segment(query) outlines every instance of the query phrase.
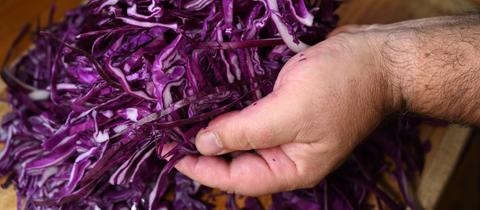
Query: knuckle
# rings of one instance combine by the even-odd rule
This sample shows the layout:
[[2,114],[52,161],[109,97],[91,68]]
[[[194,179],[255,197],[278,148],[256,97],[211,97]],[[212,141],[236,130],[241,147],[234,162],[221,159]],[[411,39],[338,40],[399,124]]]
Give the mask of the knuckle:
[[246,149],[256,149],[256,141],[257,141],[254,135],[251,134],[256,132],[242,131],[243,135],[241,140],[242,140],[244,145],[242,146]]
[[220,140],[224,148],[230,150],[234,150],[243,149],[248,146],[248,144],[245,140],[246,135],[247,137],[246,130],[247,129],[240,128],[237,124],[233,123],[228,126],[222,131],[223,135],[220,136]]
[[267,146],[271,139],[273,139],[275,135],[274,130],[272,127],[263,123],[257,122],[250,122],[255,124],[255,126],[250,126],[250,128],[246,129],[240,129],[240,136],[235,143],[238,148],[241,149],[256,149],[261,148]]
[[247,138],[246,141],[246,145],[248,146],[245,146],[245,149],[257,149],[258,147],[256,145],[255,139],[254,141],[252,138]]
[[255,142],[254,138],[251,133],[248,129],[239,129],[239,137],[234,143],[235,147],[239,149],[254,149],[255,147]]

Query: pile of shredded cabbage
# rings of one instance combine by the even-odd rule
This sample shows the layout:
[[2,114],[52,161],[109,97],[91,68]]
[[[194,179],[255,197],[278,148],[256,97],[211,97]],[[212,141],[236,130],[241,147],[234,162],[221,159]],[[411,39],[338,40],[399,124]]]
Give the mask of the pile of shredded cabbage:
[[[9,176],[4,186],[14,184],[19,196],[18,209],[212,209],[216,203],[213,191],[187,178],[173,169],[176,162],[187,154],[198,154],[193,142],[195,134],[214,117],[231,110],[241,109],[269,93],[282,66],[296,53],[322,40],[334,28],[337,18],[333,13],[339,4],[336,0],[305,1],[301,0],[91,0],[87,4],[69,12],[62,23],[51,23],[33,32],[34,47],[9,69],[6,61],[1,75],[8,86],[10,104],[14,111],[3,117],[0,136],[5,146],[0,154],[0,176]],[[388,123],[360,146],[345,164],[316,187],[311,189],[280,193],[271,196],[272,204],[268,207],[255,198],[247,198],[244,206],[238,206],[232,195],[226,207],[230,209],[366,209],[375,204],[381,208],[404,209],[406,205],[415,208],[415,203],[407,184],[422,167],[424,150],[418,139],[415,127],[404,128],[405,122],[393,121]],[[394,177],[402,190],[401,201],[393,194],[382,191],[380,181],[384,174]],[[164,145],[175,141],[179,145],[166,155],[160,154]]]

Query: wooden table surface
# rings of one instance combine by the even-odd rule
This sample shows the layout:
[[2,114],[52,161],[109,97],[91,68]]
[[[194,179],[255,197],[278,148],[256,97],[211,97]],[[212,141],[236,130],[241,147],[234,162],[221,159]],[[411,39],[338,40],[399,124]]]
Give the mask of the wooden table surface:
[[[464,14],[480,11],[480,0],[369,0],[345,0],[344,5],[338,10],[341,17],[340,25],[349,24],[389,23],[403,20],[434,16],[456,14]],[[80,4],[83,0],[0,0],[0,61],[2,61],[9,46],[23,25],[28,22],[33,22],[40,16],[41,22],[45,23],[47,18],[49,9],[53,2],[56,2],[57,8],[55,19],[59,20],[67,10]],[[422,135],[433,140],[435,148],[447,148],[451,147],[445,139],[445,135],[453,138],[461,139],[462,135],[468,134],[468,129],[457,127],[453,129],[441,128],[433,128],[427,126],[422,129]],[[16,196],[12,189],[0,190],[0,210],[11,210],[15,209],[16,203]],[[427,198],[430,194],[435,195],[427,199],[427,209],[431,209],[438,199],[438,195],[427,190]],[[427,168],[429,168],[428,164],[432,165],[433,158],[439,156],[435,149],[429,156],[427,162]],[[0,115],[8,111],[8,107],[4,104],[0,104]],[[5,90],[5,85],[0,81],[0,95],[4,94]],[[460,153],[463,148],[455,148],[453,152]],[[457,158],[450,158],[446,160],[455,163]],[[448,176],[441,176],[440,179],[448,178]],[[453,170],[454,165],[447,169]]]

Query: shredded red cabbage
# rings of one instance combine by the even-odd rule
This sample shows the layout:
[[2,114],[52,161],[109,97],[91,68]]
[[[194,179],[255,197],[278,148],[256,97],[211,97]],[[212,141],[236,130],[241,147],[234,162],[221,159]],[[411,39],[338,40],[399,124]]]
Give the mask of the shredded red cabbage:
[[[212,196],[212,190],[193,181],[173,170],[174,164],[186,154],[197,154],[193,141],[196,134],[213,117],[231,110],[243,108],[270,92],[276,77],[284,63],[298,51],[321,41],[335,25],[337,18],[333,13],[339,4],[338,0],[305,1],[301,0],[91,0],[85,5],[68,13],[63,22],[55,24],[50,21],[47,27],[35,31],[33,37],[34,47],[9,69],[5,62],[2,77],[8,86],[9,100],[14,111],[3,117],[0,135],[4,147],[0,154],[0,176],[9,176],[4,186],[14,183],[18,194],[18,209],[213,209],[213,203],[205,201],[205,196]],[[402,209],[407,205],[415,209],[416,205],[408,186],[415,173],[422,168],[424,149],[419,142],[414,123],[407,129],[404,122],[391,121],[361,145],[343,166],[312,189],[272,194],[272,205],[266,208],[255,198],[247,198],[244,207],[238,207],[232,196],[226,206],[230,209],[358,209],[371,208],[370,195],[374,195],[379,208]],[[402,200],[382,190],[379,181],[384,173],[397,179],[402,193]],[[164,143],[177,142],[178,146],[165,156],[161,154]]]

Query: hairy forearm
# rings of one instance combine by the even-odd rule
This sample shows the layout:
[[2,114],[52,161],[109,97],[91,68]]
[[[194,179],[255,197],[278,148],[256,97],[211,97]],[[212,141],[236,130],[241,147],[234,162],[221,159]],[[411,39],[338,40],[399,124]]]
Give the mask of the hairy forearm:
[[480,16],[474,16],[434,18],[405,22],[387,26],[379,30],[383,32],[385,39],[379,47],[382,57],[382,61],[386,74],[386,78],[390,81],[394,102],[394,108],[401,109],[437,118],[464,123],[480,125]]

